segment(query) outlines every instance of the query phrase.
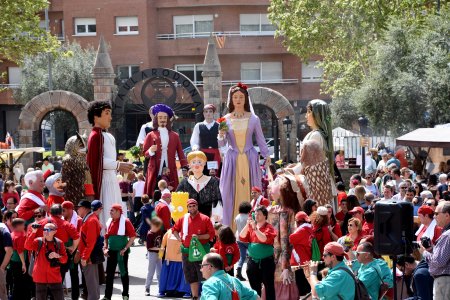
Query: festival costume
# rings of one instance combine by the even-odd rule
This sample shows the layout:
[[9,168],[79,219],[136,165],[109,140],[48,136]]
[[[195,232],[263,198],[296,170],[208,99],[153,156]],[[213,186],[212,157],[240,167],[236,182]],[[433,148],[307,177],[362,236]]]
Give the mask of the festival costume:
[[122,207],[122,211],[127,212],[126,203],[122,203],[121,193],[117,179],[117,173],[118,163],[116,160],[116,143],[115,139],[111,134],[104,131],[98,127],[94,127],[91,132],[88,142],[88,148],[87,161],[91,174],[94,188],[95,198],[101,201],[103,205],[103,210],[100,216],[100,220],[103,225],[109,218],[109,212],[113,204],[120,204]]
[[18,205],[15,209],[18,214],[18,217],[25,220],[27,224],[34,222],[34,210],[42,206],[46,206],[47,203],[43,195],[37,192],[32,190],[28,190],[22,197]]
[[179,185],[176,191],[179,192],[185,192],[189,193],[189,198],[197,200],[199,212],[210,217],[212,212],[212,207],[216,207],[219,202],[222,204],[222,198],[219,187],[219,181],[216,177],[211,177],[206,181],[198,184],[193,175],[189,177],[183,179]]
[[223,207],[223,225],[234,226],[232,220],[238,213],[239,204],[250,199],[250,187],[255,186],[261,188],[261,170],[259,164],[259,154],[253,146],[253,136],[255,136],[262,156],[266,158],[270,154],[265,142],[259,118],[252,113],[249,118],[243,119],[232,119],[228,116],[226,120],[229,129],[224,139],[219,141],[219,146],[224,147],[228,141],[228,148],[223,161],[221,177],[228,180],[220,180],[220,190],[222,195]]
[[217,136],[219,132],[219,124],[215,121],[208,123],[205,121],[196,124],[193,131],[190,141],[191,149],[194,151],[198,149],[206,154],[208,161],[217,161],[219,167],[221,162],[221,157],[217,139]]

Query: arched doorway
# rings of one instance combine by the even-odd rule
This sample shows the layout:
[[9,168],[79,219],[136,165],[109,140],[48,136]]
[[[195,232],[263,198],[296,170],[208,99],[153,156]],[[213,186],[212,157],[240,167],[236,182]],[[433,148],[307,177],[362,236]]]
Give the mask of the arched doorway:
[[196,86],[183,74],[171,69],[159,68],[152,68],[136,73],[124,83],[120,87],[117,95],[114,100],[113,119],[113,123],[111,127],[115,129],[116,142],[119,149],[127,149],[134,145],[141,126],[150,120],[148,111],[151,106],[158,103],[163,103],[171,107],[175,112],[178,118],[173,125],[173,129],[179,133],[183,147],[187,146],[195,123],[199,121],[203,107],[203,100]]
[[71,136],[75,135],[78,131],[78,127],[77,122],[74,116],[69,112],[65,110],[55,110],[47,113],[42,120],[40,128],[42,133],[40,134],[41,140],[40,146],[44,147],[47,150],[53,150],[53,146],[55,151],[64,150],[66,142]]

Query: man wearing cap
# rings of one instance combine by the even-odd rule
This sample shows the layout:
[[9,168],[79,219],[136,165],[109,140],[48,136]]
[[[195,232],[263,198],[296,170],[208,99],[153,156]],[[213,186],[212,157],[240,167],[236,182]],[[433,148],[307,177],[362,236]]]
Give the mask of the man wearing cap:
[[100,216],[103,210],[103,206],[101,201],[99,200],[95,200],[91,202],[91,207],[92,211],[97,218],[100,219]]
[[97,217],[96,218],[91,210],[91,203],[86,200],[79,201],[78,215],[83,218],[83,223],[81,227],[81,237],[78,249],[81,258],[80,262],[82,267],[88,292],[88,300],[98,300],[100,297],[99,274],[99,269],[97,264],[91,264],[90,257],[98,238],[100,237],[101,225]]
[[[297,227],[295,231],[289,237],[289,241],[292,245],[294,249],[292,252],[294,259],[298,266],[304,265],[311,260],[312,251],[311,248],[311,240],[313,236],[313,232],[308,215],[305,212],[301,211],[295,215],[295,219]],[[295,271],[295,276],[296,282],[300,295],[303,296],[309,293],[311,289],[307,280],[306,279],[303,269],[299,267],[299,269]]]
[[430,206],[424,205],[418,209],[418,217],[421,224],[419,228],[415,234],[417,236],[417,240],[419,243],[422,237],[427,237],[435,244],[437,240],[441,235],[442,231],[442,227],[439,227],[436,222],[436,219],[434,219],[434,210]]
[[121,205],[115,204],[111,207],[110,214],[111,218],[107,222],[107,230],[105,236],[103,251],[107,258],[106,281],[105,296],[103,299],[111,299],[113,291],[114,276],[117,265],[119,266],[120,275],[123,287],[122,296],[124,300],[128,300],[129,296],[129,286],[128,263],[129,249],[133,243],[136,236],[135,230],[130,220],[126,218],[123,213]]
[[328,275],[320,282],[317,277],[318,267],[318,262],[311,262],[309,267],[304,268],[306,277],[309,281],[311,287],[312,299],[332,299],[353,300],[355,296],[355,282],[351,275],[347,272],[352,272],[349,267],[345,263],[343,258],[348,256],[344,251],[343,246],[336,242],[331,242],[324,246],[323,258],[325,266],[329,268]]
[[262,196],[262,193],[261,188],[257,187],[258,186],[253,186],[251,189],[251,198],[252,198],[251,202],[252,210],[250,211],[255,211],[256,207],[260,206],[261,205],[265,206],[266,208],[270,205],[270,201]]
[[374,258],[374,248],[372,244],[368,242],[363,243],[358,245],[356,253],[356,257],[360,265],[357,274],[358,279],[363,282],[371,299],[378,299],[381,280],[382,275],[381,270],[378,263]]
[[[216,111],[216,107],[212,104],[208,104],[204,106],[203,111],[204,121],[196,124],[194,127],[190,141],[192,151],[201,151],[205,153],[209,161],[215,161],[218,163],[218,167],[220,166],[221,160],[217,137],[219,132],[219,123],[214,120],[214,114]],[[206,176],[207,174],[207,170],[204,170]]]
[[162,104],[158,104],[152,107],[152,112],[155,117],[153,120],[153,129],[145,138],[143,149],[145,157],[149,158],[149,162],[144,193],[152,197],[156,185],[157,177],[162,175],[162,171],[163,167],[168,167],[170,171],[169,177],[174,186],[172,187],[176,189],[179,183],[176,165],[176,154],[178,156],[181,166],[187,166],[187,161],[182,148],[180,139],[178,134],[171,129],[171,121],[174,116],[174,112],[169,106]]
[[62,181],[61,173],[57,173],[55,174],[50,176],[45,180],[45,184],[47,188],[49,191],[49,195],[47,199],[47,204],[49,208],[51,208],[53,204],[62,204],[64,201],[64,191],[63,189],[65,185]]
[[189,199],[187,203],[188,213],[178,220],[172,228],[173,234],[178,241],[182,242],[181,250],[182,254],[182,258],[183,270],[186,281],[190,284],[193,299],[198,299],[199,295],[199,282],[202,281],[201,266],[201,262],[190,262],[188,258],[189,247],[192,237],[197,237],[208,254],[210,247],[208,242],[214,238],[215,234],[214,228],[212,225],[211,219],[198,211],[198,205],[197,201],[193,199]]
[[169,206],[171,202],[171,193],[167,192],[164,192],[161,197],[161,198],[155,208],[156,217],[157,216],[161,219],[163,223],[163,227],[162,229],[164,232],[168,230],[172,227],[171,222],[171,212]]
[[45,199],[42,194],[45,185],[42,171],[36,170],[27,173],[24,177],[25,184],[28,188],[27,192],[23,195],[18,205],[15,209],[17,212],[19,217],[27,221],[27,225],[33,221],[34,211],[35,209],[40,207],[46,211],[48,211],[47,201]]

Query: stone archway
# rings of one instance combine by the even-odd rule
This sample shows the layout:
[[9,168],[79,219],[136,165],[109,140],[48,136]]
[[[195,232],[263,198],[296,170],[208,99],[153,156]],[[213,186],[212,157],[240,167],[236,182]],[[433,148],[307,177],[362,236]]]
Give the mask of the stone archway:
[[92,127],[88,122],[87,115],[88,101],[77,94],[68,91],[57,90],[45,92],[35,97],[23,107],[19,119],[19,126],[18,130],[19,134],[19,147],[31,147],[36,146],[39,140],[40,124],[45,115],[54,110],[64,110],[70,112],[75,118],[78,124],[78,130],[81,134],[86,130],[88,134]]
[[297,160],[296,153],[296,149],[297,125],[298,121],[295,116],[294,109],[287,98],[280,93],[272,89],[263,87],[254,87],[248,89],[249,95],[253,105],[259,105],[266,106],[273,110],[278,120],[278,131],[280,142],[280,159],[287,157],[287,138],[283,123],[282,122],[287,115],[292,121],[292,129],[290,133],[290,159],[295,162]]

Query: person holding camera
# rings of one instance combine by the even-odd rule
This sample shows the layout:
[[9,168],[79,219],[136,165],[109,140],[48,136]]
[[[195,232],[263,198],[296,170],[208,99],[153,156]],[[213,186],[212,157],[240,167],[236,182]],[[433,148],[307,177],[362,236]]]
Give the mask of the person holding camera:
[[[442,232],[442,227],[439,226],[436,219],[433,219],[434,215],[434,211],[433,208],[427,205],[422,205],[418,210],[418,216],[421,224],[419,228],[416,233],[418,243],[422,238],[427,237],[435,244],[437,240],[440,236]],[[429,247],[423,246],[427,249]]]
[[[448,295],[450,295],[450,224],[450,202],[446,201],[442,201],[436,208],[434,214],[437,225],[443,228],[442,234],[433,246],[428,248],[422,253],[428,263],[430,275],[434,276],[433,291],[433,299],[435,300],[448,299]],[[422,249],[426,248],[422,244]]]
[[57,226],[52,223],[45,224],[43,231],[43,237],[37,237],[37,231],[41,224],[33,223],[31,233],[25,240],[25,249],[35,252],[35,261],[32,276],[36,286],[36,300],[46,300],[48,295],[48,291],[50,292],[55,300],[63,300],[64,296],[62,283],[62,279],[60,271],[60,265],[67,263],[67,253],[63,242],[55,237]]

